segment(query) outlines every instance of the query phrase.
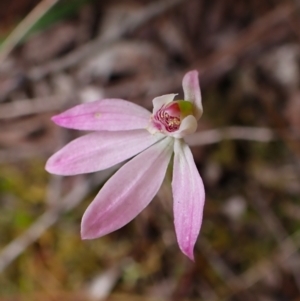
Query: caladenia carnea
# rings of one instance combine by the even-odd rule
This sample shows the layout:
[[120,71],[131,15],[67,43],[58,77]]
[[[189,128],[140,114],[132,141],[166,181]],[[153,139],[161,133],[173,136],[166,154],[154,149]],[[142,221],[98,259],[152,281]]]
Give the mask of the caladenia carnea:
[[165,176],[167,168],[174,152],[172,183],[174,223],[178,243],[182,252],[191,259],[194,259],[193,251],[201,226],[205,195],[203,183],[197,169],[190,149],[184,140],[185,136],[195,132],[197,128],[197,123],[202,114],[202,103],[197,71],[190,71],[184,76],[182,84],[184,93],[184,100],[174,100],[176,94],[170,94],[157,97],[153,99],[153,112],[151,113],[142,107],[122,99],[105,99],[76,106],[52,118],[55,123],[63,127],[81,130],[95,131],[72,141],[48,159],[46,166],[46,170],[51,173],[61,175],[73,175],[93,172],[105,169],[132,157],[134,157],[124,165],[108,180],[84,213],[81,226],[81,235],[83,239],[94,239],[105,235],[122,227],[138,215],[151,201],[159,190]]

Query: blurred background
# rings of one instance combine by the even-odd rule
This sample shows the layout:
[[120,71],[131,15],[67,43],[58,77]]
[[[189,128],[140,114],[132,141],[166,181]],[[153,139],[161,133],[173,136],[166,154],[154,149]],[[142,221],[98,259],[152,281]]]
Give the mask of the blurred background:
[[[300,301],[300,180],[300,88],[299,83],[300,51],[300,1],[292,0],[131,0],[102,1],[98,0],[13,0],[0,1],[0,301],[90,300],[127,301],[219,301]],[[153,97],[176,92],[182,97],[181,81],[185,72],[193,69],[199,70],[204,110],[197,133],[187,139],[206,188],[206,201],[203,224],[195,250],[195,263],[188,260],[178,249],[174,231],[169,176],[149,207],[124,228],[97,240],[80,241],[80,222],[84,211],[106,180],[115,172],[116,168],[89,175],[62,177],[50,175],[43,169],[47,158],[66,143],[84,133],[58,127],[49,120],[51,116],[77,104],[112,97],[127,99],[151,110]]]

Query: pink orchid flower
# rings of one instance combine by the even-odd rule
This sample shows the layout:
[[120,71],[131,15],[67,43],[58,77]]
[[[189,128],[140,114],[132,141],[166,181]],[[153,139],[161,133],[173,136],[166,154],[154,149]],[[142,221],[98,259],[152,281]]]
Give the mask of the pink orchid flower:
[[61,175],[73,175],[94,172],[108,168],[134,156],[136,156],[124,165],[108,180],[84,213],[82,220],[81,233],[83,239],[92,239],[103,236],[122,227],[136,217],[151,201],[159,190],[164,178],[173,153],[174,152],[172,187],[174,206],[174,220],[177,239],[181,251],[194,261],[193,249],[200,230],[205,196],[203,183],[197,169],[190,149],[184,141],[183,137],[196,131],[198,119],[202,116],[202,104],[197,71],[189,71],[183,79],[184,100],[174,100],[175,94],[170,94],[157,97],[153,99],[153,113],[133,103],[119,99],[105,99],[76,106],[52,118],[55,123],[63,127],[81,130],[95,131],[74,140],[50,157],[46,165],[46,170],[51,173]]

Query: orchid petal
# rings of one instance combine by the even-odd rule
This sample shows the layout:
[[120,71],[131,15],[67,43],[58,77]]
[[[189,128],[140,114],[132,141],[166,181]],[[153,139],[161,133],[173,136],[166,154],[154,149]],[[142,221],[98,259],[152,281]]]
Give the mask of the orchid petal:
[[163,106],[173,101],[174,97],[178,94],[166,94],[168,95],[164,95],[157,97],[155,97],[152,102],[153,104],[153,115]]
[[122,167],[116,173],[113,177],[108,180],[84,214],[82,219],[81,234],[83,239],[91,239],[105,235],[122,227],[129,222],[135,217],[148,205],[155,195],[160,187],[164,178],[172,153],[174,139],[167,137],[149,148],[134,158]]
[[181,251],[192,260],[194,260],[193,249],[199,233],[202,221],[203,210],[205,198],[205,193],[203,183],[195,164],[193,158],[190,148],[181,140],[176,139],[174,147],[174,161],[172,185],[174,204],[174,221],[177,240]]
[[169,135],[175,138],[182,138],[187,135],[194,133],[196,130],[198,125],[197,121],[195,117],[191,115],[189,115],[182,120],[179,129],[175,132],[169,134]]
[[58,125],[63,127],[81,130],[91,130],[100,131],[104,130],[113,131],[118,131],[147,128],[151,113],[142,107],[128,101],[120,99],[104,99],[98,101],[82,104],[74,107],[56,116],[52,117],[52,120]]
[[185,75],[183,79],[182,84],[184,92],[184,99],[190,101],[194,104],[194,115],[198,121],[201,116],[203,112],[202,101],[200,89],[199,84],[198,71],[194,70],[187,73]]
[[62,175],[73,175],[98,171],[108,168],[129,158],[137,154],[164,137],[162,134],[151,135],[147,130],[133,130],[129,131],[108,132],[106,131],[92,133],[76,139],[68,144],[49,158],[46,164],[46,170],[51,173]]

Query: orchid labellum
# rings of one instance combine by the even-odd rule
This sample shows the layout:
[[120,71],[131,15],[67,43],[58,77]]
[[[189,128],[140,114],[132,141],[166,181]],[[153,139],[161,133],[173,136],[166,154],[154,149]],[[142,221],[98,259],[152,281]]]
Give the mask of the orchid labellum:
[[105,99],[76,106],[52,118],[55,123],[63,127],[81,130],[94,131],[71,142],[53,155],[46,164],[46,170],[51,173],[61,175],[73,175],[98,171],[108,168],[127,159],[135,157],[124,165],[108,180],[87,209],[82,218],[81,233],[83,239],[92,239],[103,236],[122,227],[138,215],[151,201],[159,190],[165,176],[167,168],[174,152],[172,186],[175,229],[178,243],[182,252],[191,259],[194,259],[193,251],[201,226],[205,194],[202,180],[195,165],[191,150],[182,138],[196,131],[198,121],[202,114],[202,104],[197,71],[190,71],[184,76],[183,81],[184,100],[174,100],[176,94],[170,94],[157,97],[153,99],[153,110],[152,114],[144,108],[125,100],[117,99]]

